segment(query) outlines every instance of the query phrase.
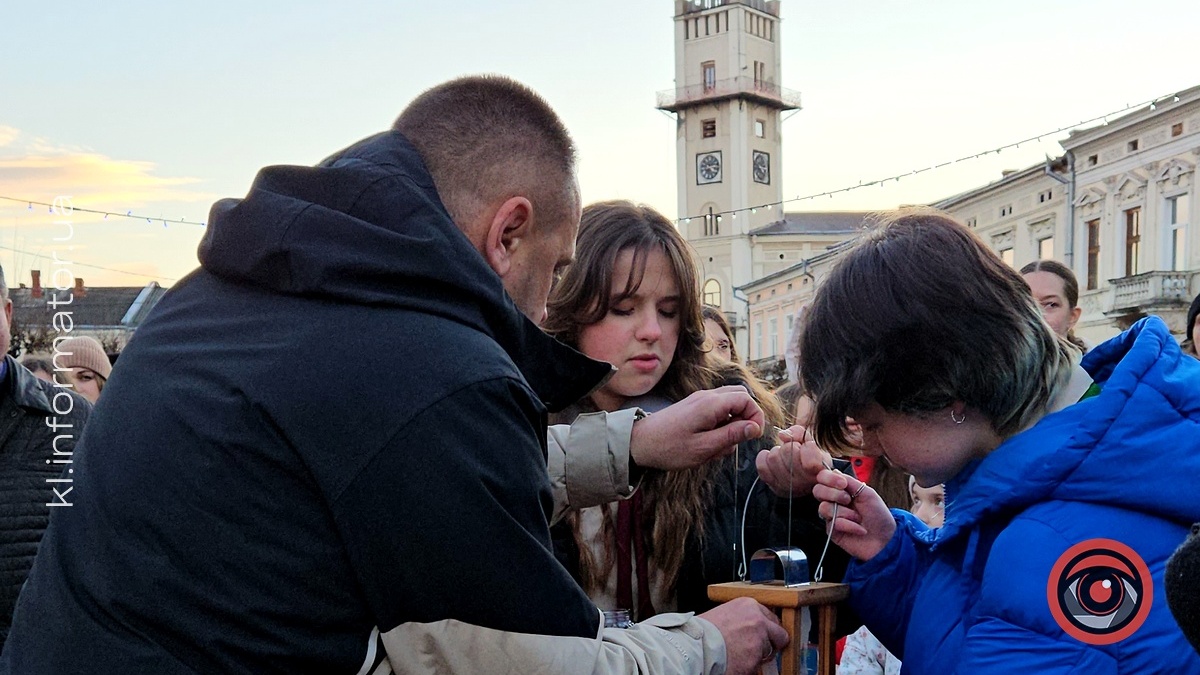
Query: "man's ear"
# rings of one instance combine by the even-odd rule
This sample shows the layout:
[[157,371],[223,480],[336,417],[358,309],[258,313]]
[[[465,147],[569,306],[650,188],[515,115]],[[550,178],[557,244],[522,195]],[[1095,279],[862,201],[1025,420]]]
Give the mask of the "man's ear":
[[528,235],[532,226],[532,205],[527,198],[520,196],[510,198],[500,205],[487,228],[483,244],[483,254],[490,267],[503,279],[513,267],[513,255]]

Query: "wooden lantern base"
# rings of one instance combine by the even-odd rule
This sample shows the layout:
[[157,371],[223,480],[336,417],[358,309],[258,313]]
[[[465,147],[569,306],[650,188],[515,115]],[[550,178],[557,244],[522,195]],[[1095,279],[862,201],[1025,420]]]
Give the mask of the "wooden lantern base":
[[801,655],[808,636],[801,636],[801,608],[807,606],[816,607],[819,626],[818,653],[818,675],[834,675],[836,669],[834,629],[836,618],[836,603],[848,598],[848,587],[844,584],[814,582],[792,587],[785,587],[781,581],[761,584],[752,584],[745,582],[733,582],[709,585],[708,597],[715,602],[725,602],[742,597],[750,597],[767,607],[780,610],[781,623],[792,639],[782,652],[781,675],[795,675],[804,673]]

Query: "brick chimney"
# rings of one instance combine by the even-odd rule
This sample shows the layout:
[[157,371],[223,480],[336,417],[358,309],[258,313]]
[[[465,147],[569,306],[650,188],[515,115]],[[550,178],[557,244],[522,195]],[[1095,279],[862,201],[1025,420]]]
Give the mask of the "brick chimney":
[[86,290],[84,284],[84,280],[79,277],[75,277],[74,297],[86,297]]
[[40,281],[40,270],[31,270],[32,281],[31,298],[41,298],[43,295],[43,290]]

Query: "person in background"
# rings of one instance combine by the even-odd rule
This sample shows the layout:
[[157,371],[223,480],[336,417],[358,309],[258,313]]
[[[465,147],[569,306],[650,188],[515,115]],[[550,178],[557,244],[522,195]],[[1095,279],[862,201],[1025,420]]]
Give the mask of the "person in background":
[[53,357],[54,365],[58,368],[67,368],[70,382],[74,387],[75,391],[94,404],[97,402],[112,372],[112,365],[101,344],[90,336],[73,336],[59,342]]
[[4,648],[9,632],[15,604],[32,566],[52,510],[76,503],[74,485],[67,472],[73,466],[76,443],[91,412],[91,404],[67,388],[37,377],[7,353],[11,342],[12,304],[3,271],[0,267],[0,561],[0,649]]
[[718,308],[705,304],[702,309],[702,314],[704,321],[704,329],[710,348],[710,353],[726,361],[740,363],[731,329],[723,312]]
[[1083,310],[1078,306],[1079,292],[1078,282],[1072,270],[1065,265],[1055,260],[1037,260],[1024,266],[1020,272],[1029,287],[1042,312],[1043,316],[1055,333],[1068,341],[1083,353],[1087,351],[1087,345],[1075,335],[1073,330]]
[[1197,345],[1197,338],[1200,338],[1200,293],[1192,301],[1186,316],[1185,339],[1180,345],[1184,352],[1194,357],[1200,358],[1200,345]]
[[1168,560],[1165,573],[1165,591],[1167,602],[1176,621],[1193,648],[1200,653],[1200,522],[1192,525],[1190,534]]
[[51,355],[42,353],[27,354],[21,358],[20,364],[24,366],[36,377],[52,384],[56,383]]

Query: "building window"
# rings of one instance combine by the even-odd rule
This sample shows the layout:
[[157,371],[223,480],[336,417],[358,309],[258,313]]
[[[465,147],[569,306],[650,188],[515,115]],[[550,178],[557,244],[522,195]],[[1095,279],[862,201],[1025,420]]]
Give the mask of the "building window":
[[1171,136],[1176,137],[1182,135],[1183,131],[1183,123],[1181,122],[1172,125],[1171,130]]
[[754,64],[754,84],[756,88],[761,88],[766,84],[765,69],[765,62],[755,61]]
[[1015,267],[1015,261],[1014,250],[1011,246],[1000,250],[999,254],[1003,262],[1011,267]]
[[1011,204],[1005,205],[1000,208],[1000,217],[1005,217],[1012,214],[1013,208]]
[[705,236],[719,236],[719,225],[721,216],[718,214],[710,214],[705,215],[705,221],[704,232]]
[[1127,152],[1136,152],[1139,148],[1139,141],[1136,139],[1127,142]]
[[[789,312],[786,318],[786,324],[788,333],[790,334],[793,328],[794,322],[794,314]],[[789,285],[789,291],[790,289],[790,283]]]
[[721,293],[721,286],[719,282],[713,278],[705,282],[703,289],[703,300],[704,304],[716,307],[720,307],[722,302]]
[[774,357],[778,353],[777,349],[778,335],[778,322],[777,318],[771,318],[769,321],[769,345],[770,349],[769,356]]
[[756,137],[761,138],[765,138],[765,121],[760,119],[756,119],[754,127]]
[[1090,155],[1087,159],[1087,164],[1090,168],[1090,166],[1096,166],[1098,162],[1098,155]]
[[704,91],[707,92],[714,90],[716,85],[715,61],[709,61],[701,64],[703,76],[703,81]]
[[1049,260],[1054,259],[1054,238],[1051,236],[1037,240],[1038,258],[1044,260]]
[[711,138],[716,136],[716,119],[707,119],[701,121],[702,127],[702,137],[707,138]]
[[1139,262],[1141,235],[1140,208],[1125,210],[1126,235],[1125,240],[1125,276],[1132,276],[1139,273]]
[[762,328],[763,326],[761,321],[757,321],[755,324],[755,353],[754,358],[761,358],[763,353],[763,332]]
[[711,34],[710,16],[705,16],[705,34],[706,36]]
[[768,26],[768,40],[774,42],[775,38],[774,37],[774,30],[773,32],[774,25],[774,21],[768,21],[767,28]]
[[1093,290],[1098,288],[1098,272],[1100,249],[1100,219],[1094,219],[1086,222],[1088,241],[1087,266],[1087,290]]
[[1190,199],[1187,193],[1166,199],[1166,209],[1165,207],[1167,243],[1170,249],[1169,254],[1170,270],[1175,271],[1182,271],[1187,269],[1187,240],[1188,224],[1190,220]]
[[1052,200],[1053,194],[1053,190],[1046,190],[1046,191],[1039,193],[1039,203],[1044,203]]

